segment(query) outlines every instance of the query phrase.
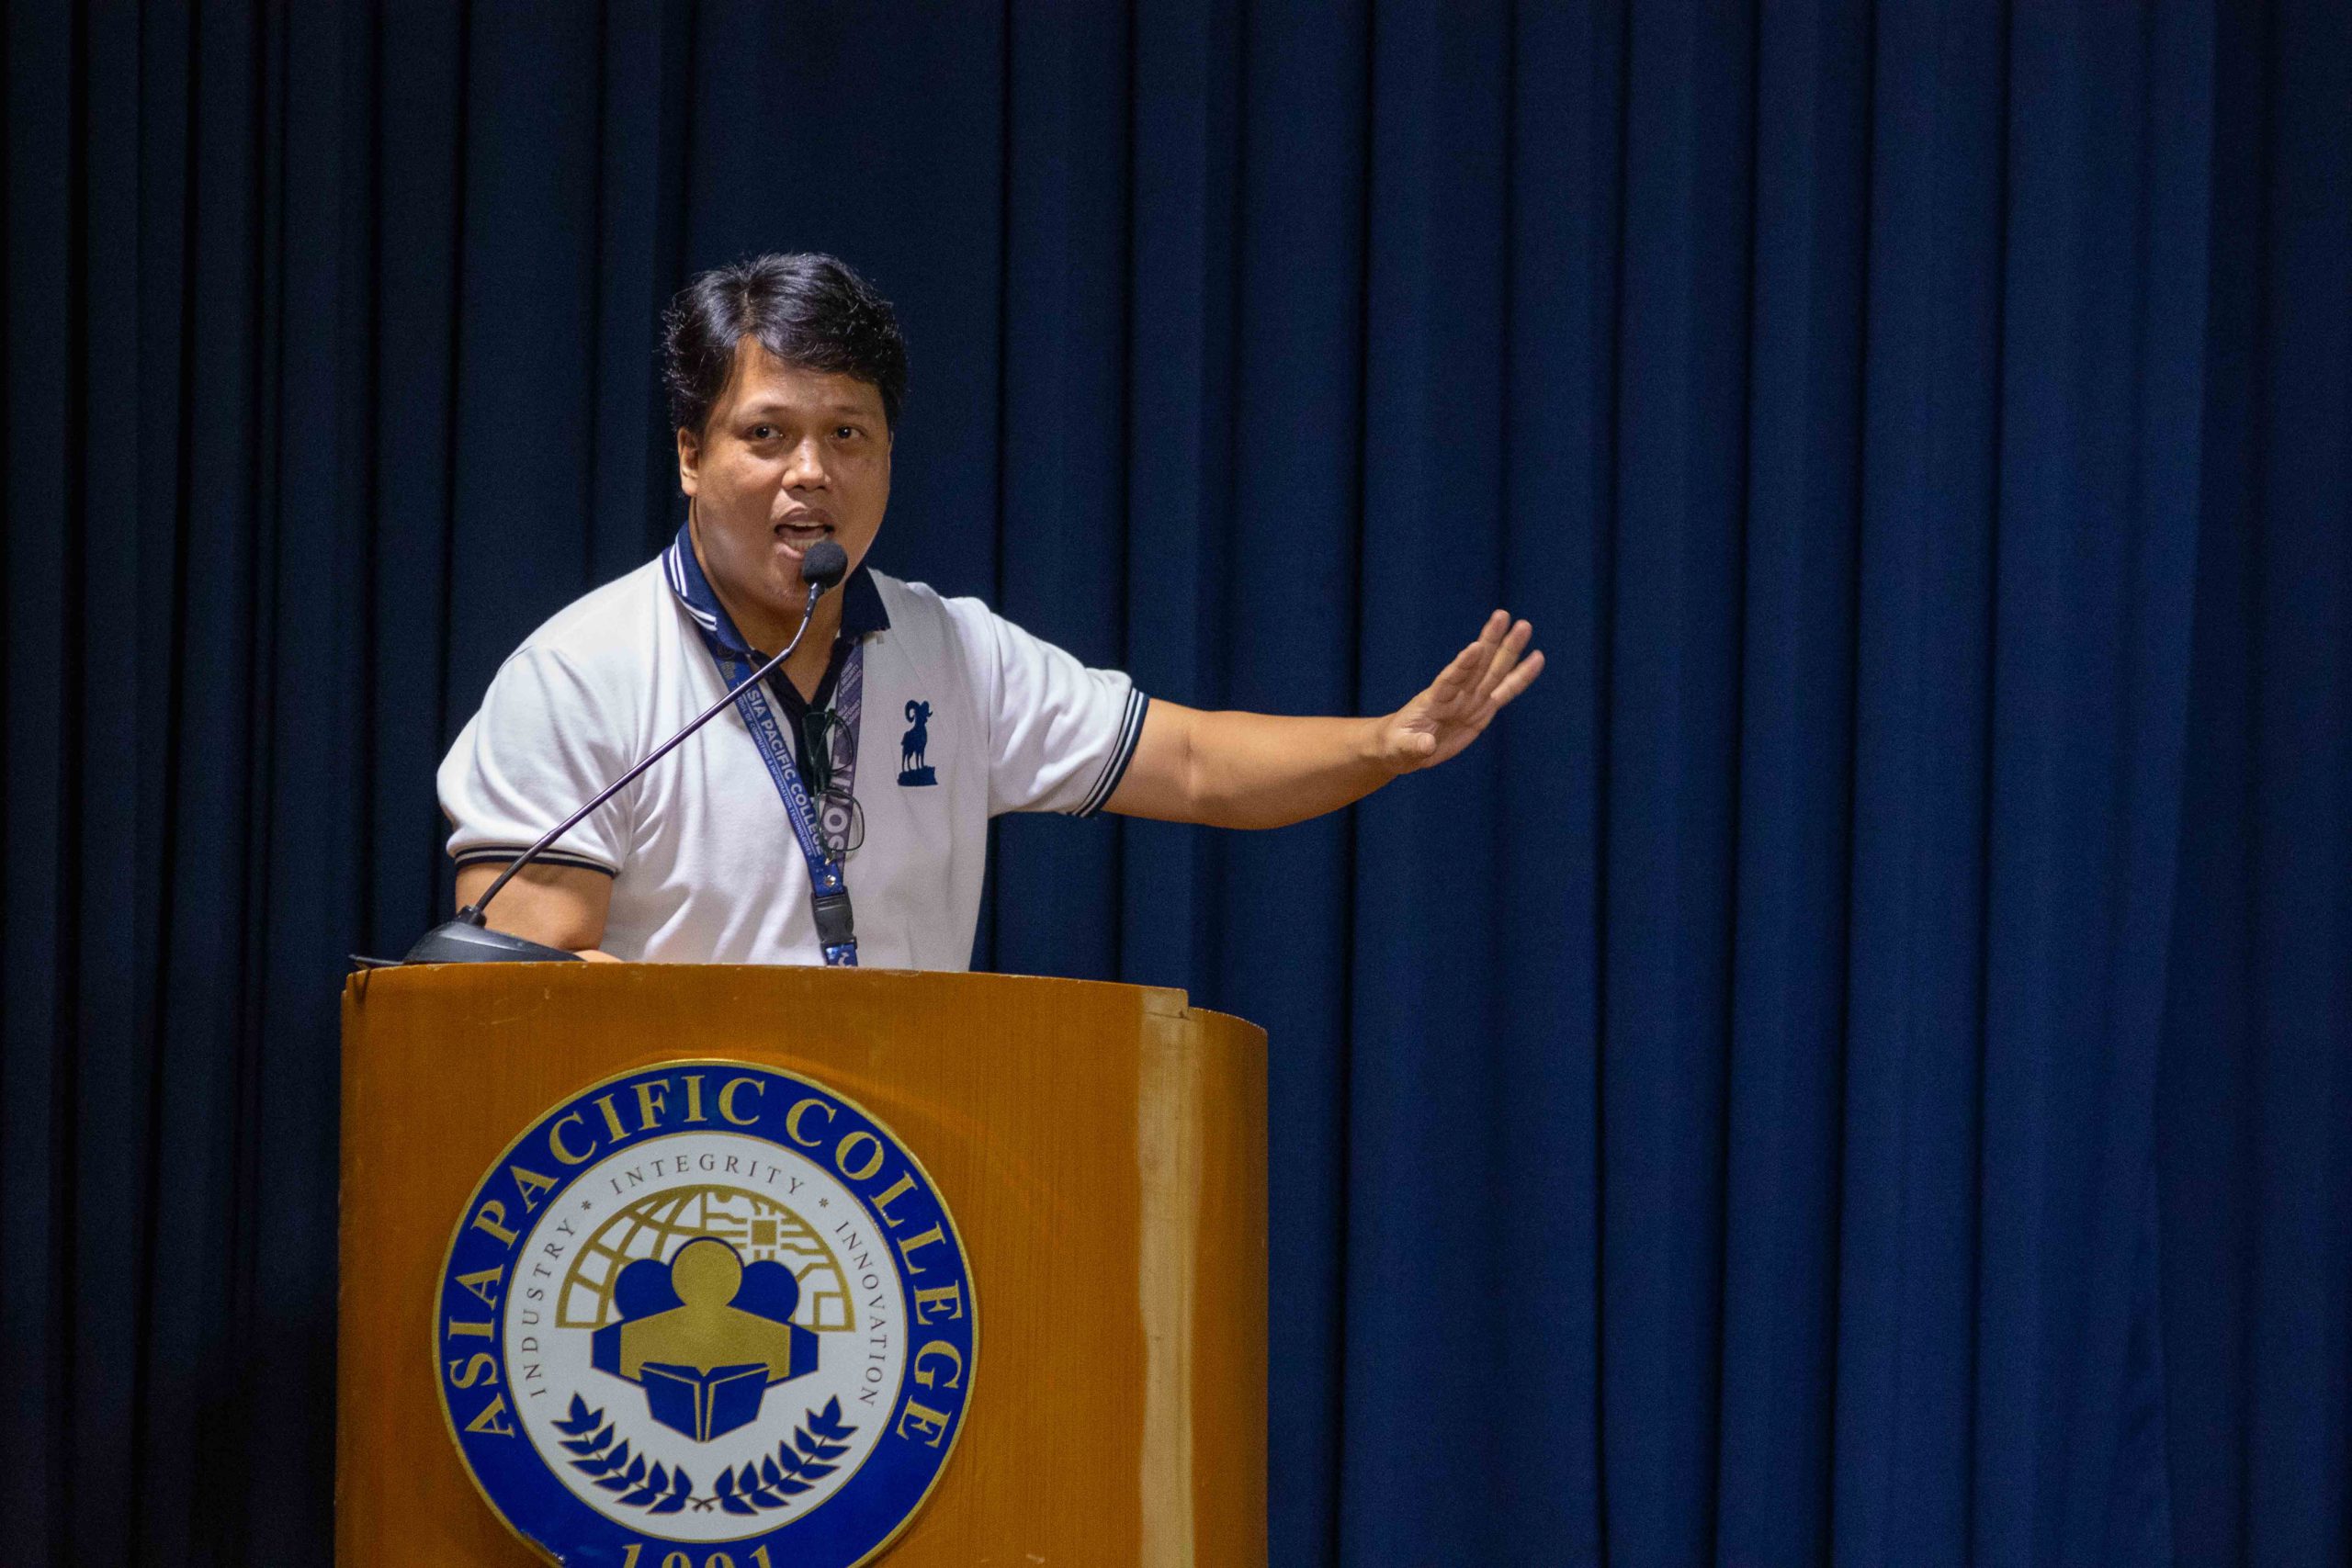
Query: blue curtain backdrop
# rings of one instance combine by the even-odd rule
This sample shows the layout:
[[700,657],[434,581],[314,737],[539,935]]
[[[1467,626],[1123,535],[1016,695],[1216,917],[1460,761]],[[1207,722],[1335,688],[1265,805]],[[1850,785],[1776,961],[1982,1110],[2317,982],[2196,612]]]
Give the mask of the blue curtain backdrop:
[[1553,669],[1479,750],[1340,817],[1263,837],[1027,818],[1002,828],[983,965],[1177,984],[1272,1032],[1272,1556],[1277,1564],[2337,1564],[2352,1542],[2352,10],[2337,3],[1272,4],[16,4],[6,13],[5,910],[0,910],[0,1561],[87,1567],[326,1562],[330,1531],[337,989],[346,952],[396,950],[447,906],[430,772],[504,652],[554,607],[646,558],[677,515],[652,361],[654,311],[690,270],[764,248],[836,250],[899,300],[916,367],[880,564],[960,592],[1187,703],[1366,712],[1407,696],[1498,603],[1533,618]]

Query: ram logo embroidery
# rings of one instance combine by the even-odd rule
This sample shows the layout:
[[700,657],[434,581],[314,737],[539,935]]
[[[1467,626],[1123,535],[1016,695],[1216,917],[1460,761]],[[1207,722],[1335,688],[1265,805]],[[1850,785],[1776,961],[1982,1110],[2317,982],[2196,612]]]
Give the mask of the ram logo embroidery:
[[936,784],[935,772],[925,761],[928,740],[928,721],[933,712],[932,704],[919,700],[909,700],[904,707],[910,727],[901,742],[902,764],[897,782],[903,786],[922,786]]

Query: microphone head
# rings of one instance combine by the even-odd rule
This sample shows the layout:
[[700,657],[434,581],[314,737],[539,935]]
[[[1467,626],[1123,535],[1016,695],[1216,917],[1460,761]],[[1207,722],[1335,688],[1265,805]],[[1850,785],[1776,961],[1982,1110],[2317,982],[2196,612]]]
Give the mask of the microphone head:
[[842,547],[829,537],[811,544],[804,554],[800,567],[800,576],[805,584],[821,592],[834,588],[846,574],[848,568],[846,553]]

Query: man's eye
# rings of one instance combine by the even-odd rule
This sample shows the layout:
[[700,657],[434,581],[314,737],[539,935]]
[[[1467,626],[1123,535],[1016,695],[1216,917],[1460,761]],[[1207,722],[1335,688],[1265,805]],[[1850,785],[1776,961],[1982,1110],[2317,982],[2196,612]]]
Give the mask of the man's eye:
[[755,441],[764,441],[774,438],[775,432],[773,426],[763,424],[753,427],[751,433],[751,438]]
[[855,426],[843,425],[836,428],[835,434],[837,439],[852,439],[863,433]]

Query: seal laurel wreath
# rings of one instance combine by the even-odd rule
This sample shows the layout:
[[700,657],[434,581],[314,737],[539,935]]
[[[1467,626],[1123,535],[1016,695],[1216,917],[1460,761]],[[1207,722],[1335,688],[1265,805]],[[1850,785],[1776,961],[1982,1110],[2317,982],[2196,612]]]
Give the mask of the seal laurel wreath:
[[567,1416],[552,1423],[568,1436],[560,1445],[576,1457],[571,1462],[622,1505],[647,1507],[655,1515],[678,1513],[691,1505],[697,1512],[718,1507],[740,1516],[781,1507],[836,1470],[857,1427],[843,1422],[838,1397],[829,1399],[823,1409],[807,1411],[791,1441],[780,1442],[776,1454],[736,1471],[721,1468],[709,1497],[695,1496],[695,1484],[684,1468],[648,1462],[642,1452],[632,1457],[628,1440],[614,1443],[616,1434],[601,1408],[592,1411],[575,1392]]

